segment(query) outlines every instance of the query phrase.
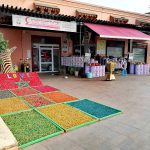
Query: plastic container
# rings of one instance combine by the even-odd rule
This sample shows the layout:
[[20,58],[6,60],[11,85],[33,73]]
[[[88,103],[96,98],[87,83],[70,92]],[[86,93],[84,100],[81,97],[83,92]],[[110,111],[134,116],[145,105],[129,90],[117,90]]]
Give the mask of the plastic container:
[[144,64],[143,67],[143,75],[146,75],[146,64]]
[[140,75],[140,65],[136,64],[138,65],[135,65],[135,73],[136,75]]
[[87,65],[85,67],[85,73],[86,75],[89,71],[90,73],[90,67],[91,66]]
[[96,66],[91,66],[91,72],[93,77],[96,77]]
[[102,66],[100,66],[99,68],[99,72],[100,78],[103,74],[102,69]]
[[140,67],[140,75],[143,75],[143,64],[141,64]]
[[127,76],[127,70],[126,69],[122,69],[121,74],[123,76]]
[[102,76],[105,76],[105,65],[103,65],[102,68]]
[[135,73],[134,70],[135,65],[134,64],[130,64],[130,68],[129,72],[130,74],[134,74]]
[[96,70],[96,77],[99,77],[99,66],[95,66]]
[[75,76],[78,77],[79,75],[79,71],[75,71]]
[[89,72],[86,74],[87,78],[93,78],[93,77],[91,72]]

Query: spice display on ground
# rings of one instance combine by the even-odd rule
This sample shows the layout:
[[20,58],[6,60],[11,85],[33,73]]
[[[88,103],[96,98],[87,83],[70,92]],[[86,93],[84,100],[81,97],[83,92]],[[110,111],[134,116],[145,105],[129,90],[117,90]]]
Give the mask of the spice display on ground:
[[[10,130],[17,140],[19,144],[20,148],[24,148],[30,145],[41,141],[56,135],[63,133],[65,131],[69,131],[95,122],[99,119],[104,119],[117,114],[122,111],[100,104],[94,102],[86,99],[84,100],[79,100],[75,97],[61,92],[57,89],[50,86],[44,86],[40,80],[37,73],[20,73],[18,74],[24,82],[17,82],[9,79],[6,83],[6,81],[2,84],[0,89],[12,89],[10,90],[6,90],[0,91],[0,115]],[[2,136],[3,139],[8,138]],[[17,88],[17,86],[21,87],[23,88]],[[1,78],[2,82],[4,80]]]
[[58,124],[63,128],[66,130],[71,128],[79,126],[88,122],[94,121],[95,119],[87,115],[76,109],[69,106],[70,105],[62,104],[55,104],[57,105],[48,106],[44,108],[39,108],[39,111],[43,113],[54,121]]
[[6,98],[17,97],[8,90],[2,90],[4,91],[0,91],[0,99]]
[[23,88],[12,89],[11,91],[18,96],[21,96],[33,94],[35,94],[39,93],[34,90],[30,88],[26,87],[21,87]]
[[60,129],[53,124],[46,120],[44,117],[37,113],[33,111],[25,111],[27,112],[23,112],[12,115],[10,115],[3,117],[2,118],[9,128],[19,143],[19,146],[30,142],[38,139],[55,133],[60,131]]
[[58,92],[53,92],[51,93],[43,93],[42,95],[45,97],[50,99],[51,100],[55,101],[57,103],[71,101],[79,99],[70,95],[64,94],[66,93]]
[[29,106],[27,105],[18,98],[16,96],[15,98],[11,98],[3,99],[0,100],[0,114],[4,114],[8,113],[15,112],[23,110],[29,109]]
[[121,111],[107,106],[102,104],[97,103],[87,99],[82,100],[73,102],[67,102],[67,104],[76,108],[83,111],[100,119],[114,115],[120,113]]
[[57,91],[57,89],[53,87],[49,86],[38,86],[34,87],[31,87],[43,93],[48,92]]
[[50,102],[52,101],[46,99],[43,97],[39,95],[30,95],[22,97],[29,103],[33,106],[35,107],[39,107],[40,106],[52,104],[54,102]]

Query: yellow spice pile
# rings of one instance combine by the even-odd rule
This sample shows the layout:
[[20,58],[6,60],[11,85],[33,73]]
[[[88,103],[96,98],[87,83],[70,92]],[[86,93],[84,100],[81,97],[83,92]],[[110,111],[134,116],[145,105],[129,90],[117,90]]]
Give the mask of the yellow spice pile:
[[95,119],[85,114],[80,111],[65,104],[57,104],[55,105],[49,106],[45,108],[39,108],[39,110],[50,118],[65,129],[68,129],[73,127],[78,126],[80,125],[94,120]]

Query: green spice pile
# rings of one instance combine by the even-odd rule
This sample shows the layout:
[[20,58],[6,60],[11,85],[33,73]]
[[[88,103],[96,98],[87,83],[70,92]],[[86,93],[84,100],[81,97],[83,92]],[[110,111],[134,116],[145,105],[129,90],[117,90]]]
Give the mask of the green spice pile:
[[28,112],[23,112],[13,115],[11,115],[3,117],[2,118],[12,132],[13,134],[16,138],[19,143],[19,146],[30,142],[46,136],[61,131],[55,125],[49,122],[39,114],[33,111],[26,111]]

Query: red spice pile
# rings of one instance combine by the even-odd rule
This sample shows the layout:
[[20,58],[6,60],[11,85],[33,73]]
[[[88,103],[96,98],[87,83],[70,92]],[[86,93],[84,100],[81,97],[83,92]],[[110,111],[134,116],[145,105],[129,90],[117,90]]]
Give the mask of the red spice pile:
[[77,100],[79,98],[74,97],[70,95],[64,94],[66,93],[58,92],[54,92],[50,93],[43,93],[42,95],[45,97],[50,99],[51,100],[55,101],[57,103],[69,101]]
[[30,95],[28,96],[24,96],[23,98],[29,103],[33,106],[36,107],[47,105],[54,103],[50,101],[39,95]]
[[53,87],[49,86],[38,86],[34,87],[31,87],[43,93],[48,92],[57,91],[57,89]]
[[21,96],[33,94],[37,94],[38,92],[30,88],[26,87],[21,87],[23,88],[12,89],[11,91],[18,96]]

